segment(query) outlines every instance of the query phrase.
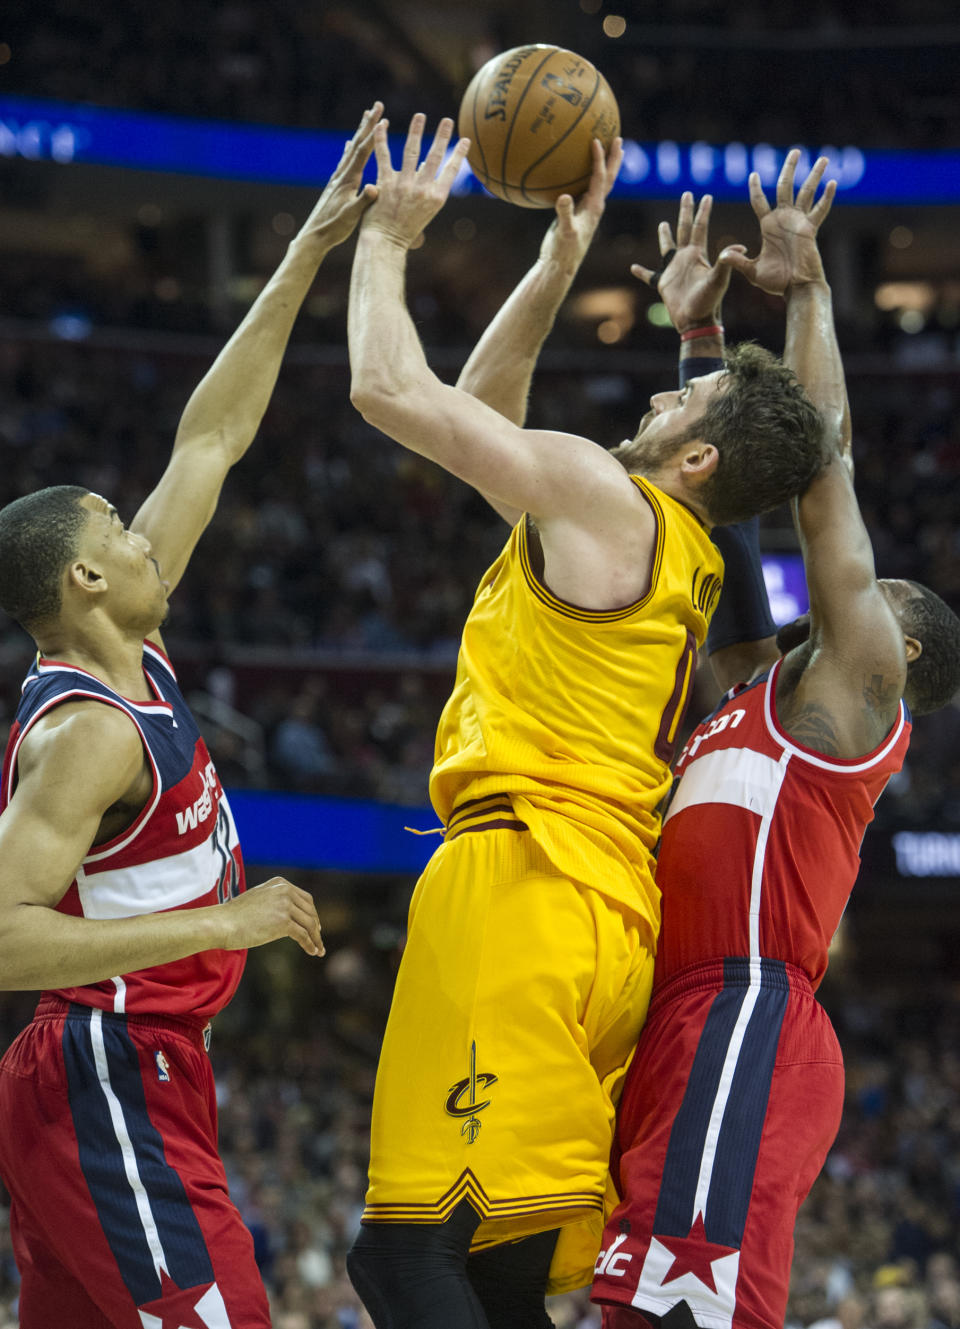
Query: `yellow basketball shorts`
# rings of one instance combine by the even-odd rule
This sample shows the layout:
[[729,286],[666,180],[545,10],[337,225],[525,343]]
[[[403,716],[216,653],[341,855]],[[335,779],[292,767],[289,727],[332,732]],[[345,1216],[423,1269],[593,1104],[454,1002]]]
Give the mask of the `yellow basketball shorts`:
[[[496,829],[463,834],[441,845],[417,885],[410,907],[408,939],[399,972],[379,1065],[373,1106],[370,1179],[363,1222],[441,1223],[464,1198],[481,1216],[474,1249],[567,1223],[585,1224],[587,1282],[600,1238],[616,1099],[648,1006],[654,960],[644,942],[649,926],[600,894],[559,874],[527,831]],[[555,1286],[577,1286],[555,1270]]]

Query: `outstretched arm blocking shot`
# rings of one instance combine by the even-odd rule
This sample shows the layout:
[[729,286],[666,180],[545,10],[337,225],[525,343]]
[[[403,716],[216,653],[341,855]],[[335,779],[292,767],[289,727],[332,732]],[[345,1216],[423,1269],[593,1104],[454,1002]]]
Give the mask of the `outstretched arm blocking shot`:
[[[630,271],[658,295],[680,337],[679,377],[682,386],[692,379],[724,369],[725,337],[721,305],[731,278],[731,266],[719,259],[711,262],[708,249],[712,196],[704,195],[695,211],[692,192],[682,193],[675,231],[667,220],[659,223],[658,236],[662,267],[658,272],[635,262]],[[711,536],[724,558],[724,588],[710,626],[706,646],[714,672],[724,688],[751,676],[757,669],[767,667],[777,658],[776,631],[764,582],[758,535],[758,518],[736,524],[715,526]],[[745,246],[731,244],[724,253],[745,252]]]
[[254,439],[273,392],[292,328],[326,254],[351,236],[364,212],[376,197],[375,185],[360,186],[364,168],[372,150],[374,128],[383,114],[380,102],[365,112],[355,135],[347,142],[338,165],[308,219],[288,246],[287,254],[189,400],[180,421],[170,462],[160,481],[131,523],[132,529],[148,537],[171,590],[177,585],[198,539],[213,515],[226,473],[244,455]]
[[[680,362],[683,381],[690,375],[685,370],[688,361],[722,361],[725,349],[722,303],[730,281],[730,267],[718,260],[711,263],[708,253],[708,235],[713,199],[709,194],[703,196],[694,212],[694,195],[687,191],[682,193],[675,233],[667,220],[658,226],[658,240],[663,266],[657,272],[638,263],[631,265],[631,273],[657,293],[681,339]],[[740,250],[743,246],[729,246],[725,252]]]
[[794,197],[794,178],[799,152],[788,154],[776,188],[775,207],[767,202],[756,174],[750,177],[750,200],[761,227],[761,253],[753,260],[740,251],[727,251],[720,257],[763,291],[784,297],[788,316],[784,360],[794,369],[824,418],[828,462],[794,506],[810,597],[809,641],[786,658],[778,683],[778,704],[784,725],[818,749],[851,758],[872,750],[894,722],[906,682],[908,659],[918,646],[906,640],[885,584],[877,580],[872,549],[853,489],[850,418],[843,368],[834,328],[831,296],[815,237],[832,206],[837,183],[831,180],[816,198],[828,161],[820,157]]

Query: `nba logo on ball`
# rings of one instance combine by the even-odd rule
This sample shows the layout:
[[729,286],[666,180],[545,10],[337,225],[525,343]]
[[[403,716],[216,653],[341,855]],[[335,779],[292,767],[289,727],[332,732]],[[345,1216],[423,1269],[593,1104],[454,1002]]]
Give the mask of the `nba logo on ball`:
[[562,193],[578,195],[588,187],[592,167],[591,144],[596,137],[607,150],[621,129],[617,102],[606,80],[589,61],[567,50],[546,44],[514,48],[487,62],[474,77],[464,94],[459,113],[458,133],[472,140],[467,160],[483,186],[501,199],[526,207],[550,207]]

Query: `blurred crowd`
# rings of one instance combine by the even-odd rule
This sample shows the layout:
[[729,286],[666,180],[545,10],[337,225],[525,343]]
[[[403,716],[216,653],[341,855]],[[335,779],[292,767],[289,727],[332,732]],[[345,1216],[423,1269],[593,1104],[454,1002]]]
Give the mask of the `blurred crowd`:
[[[235,0],[210,8],[201,41],[197,41],[197,8],[182,0],[152,6],[144,0],[105,0],[94,8],[81,0],[37,0],[11,15],[2,34],[11,51],[3,81],[10,92],[192,115],[310,127],[350,123],[362,102],[384,97],[398,123],[419,109],[432,116],[454,113],[473,70],[496,53],[530,41],[552,41],[579,51],[601,67],[620,99],[627,135],[642,139],[834,142],[839,123],[847,141],[863,146],[941,147],[956,136],[960,113],[954,72],[958,41],[955,12],[941,0],[899,1],[881,6],[842,0],[718,6],[706,0],[683,0],[657,22],[630,0],[608,8],[627,22],[611,36],[600,0],[554,0],[550,6],[493,4],[457,15],[457,6],[330,3],[303,6],[292,0]],[[757,74],[762,73],[764,94],[756,97]]]
[[[253,952],[237,998],[216,1023],[211,1051],[218,1089],[221,1146],[232,1193],[253,1235],[257,1257],[272,1300],[274,1329],[370,1329],[344,1273],[344,1258],[358,1225],[365,1185],[369,1115],[377,1051],[395,970],[402,890],[389,905],[377,884],[354,879],[350,891],[376,902],[380,921],[339,933],[333,925],[322,965],[280,946]],[[825,1169],[799,1217],[787,1329],[960,1329],[960,1004],[953,992],[915,984],[909,996],[877,987],[867,990],[829,973],[823,996],[840,1035],[848,1070],[844,1122]],[[17,1283],[4,1210],[0,1205],[0,1329],[14,1329]],[[599,1317],[582,1293],[551,1301],[551,1314],[558,1329],[599,1329]],[[5,1045],[30,1014],[30,998],[6,993],[0,1001],[0,1041]],[[336,901],[320,905],[322,914],[336,919]]]
[[960,1325],[960,1007],[953,992],[909,997],[829,980],[823,998],[839,1031],[847,1068],[847,1093],[842,1127],[825,1168],[799,1218],[788,1325],[834,1329],[937,1329]]
[[[224,782],[343,793],[407,803],[424,801],[436,719],[452,678],[458,637],[480,575],[499,550],[507,530],[474,492],[370,430],[350,405],[345,367],[290,364],[284,371],[256,444],[228,480],[218,512],[174,598],[165,634],[188,691],[212,699],[200,713]],[[109,497],[128,521],[160,474],[184,403],[206,364],[196,358],[49,341],[33,344],[0,339],[0,504],[47,483],[79,483]],[[860,497],[875,546],[880,575],[921,579],[960,609],[960,534],[955,521],[960,481],[960,388],[955,377],[919,373],[850,379]],[[537,377],[529,418],[540,427],[573,430],[610,446],[632,433],[650,393],[665,383],[647,374],[547,372]],[[920,724],[906,767],[881,805],[883,816],[909,824],[960,828],[960,711],[956,707]],[[21,631],[6,620],[0,627],[0,705],[11,714],[30,650]],[[690,717],[706,712],[714,698],[705,668]]]

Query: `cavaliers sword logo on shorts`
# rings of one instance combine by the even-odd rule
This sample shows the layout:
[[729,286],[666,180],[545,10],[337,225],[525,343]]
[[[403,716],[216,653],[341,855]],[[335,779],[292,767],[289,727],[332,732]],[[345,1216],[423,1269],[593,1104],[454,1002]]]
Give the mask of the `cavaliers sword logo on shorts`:
[[[451,1086],[445,1104],[445,1109],[448,1114],[456,1118],[465,1118],[461,1127],[461,1135],[466,1135],[469,1143],[473,1143],[480,1131],[481,1123],[477,1114],[490,1106],[490,1098],[477,1102],[477,1089],[484,1091],[497,1082],[499,1077],[493,1073],[476,1072],[476,1042],[472,1041],[470,1051],[469,1074]],[[469,1096],[466,1102],[462,1101],[465,1095]]]

